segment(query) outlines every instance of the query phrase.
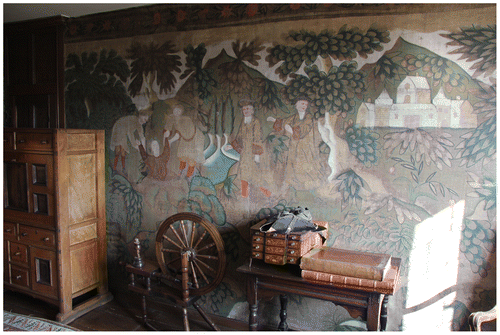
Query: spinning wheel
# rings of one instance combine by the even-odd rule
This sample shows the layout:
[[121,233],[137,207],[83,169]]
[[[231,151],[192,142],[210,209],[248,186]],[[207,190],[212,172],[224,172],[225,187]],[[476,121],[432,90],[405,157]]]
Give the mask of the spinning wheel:
[[[127,265],[126,269],[130,276],[129,289],[142,294],[143,320],[147,326],[154,329],[147,321],[146,296],[154,294],[172,298],[182,307],[184,329],[189,330],[187,307],[193,305],[214,330],[219,330],[196,302],[200,296],[208,293],[217,287],[223,279],[226,266],[226,260],[223,241],[216,227],[200,216],[196,214],[184,212],[176,214],[166,219],[160,226],[156,235],[156,253],[157,263],[143,262],[140,253],[140,243],[137,238],[135,242],[137,255],[133,265]],[[152,278],[158,279],[152,283]]]
[[[215,227],[209,222],[198,215],[191,213],[178,213],[166,219],[158,229],[156,237],[156,256],[162,273],[170,277],[164,277],[163,281],[171,281],[170,285],[173,285],[179,289],[183,289],[183,268],[187,265],[187,283],[190,296],[201,296],[215,289],[223,279],[226,263],[223,240]],[[183,258],[187,258],[187,263],[183,266],[182,262]]]

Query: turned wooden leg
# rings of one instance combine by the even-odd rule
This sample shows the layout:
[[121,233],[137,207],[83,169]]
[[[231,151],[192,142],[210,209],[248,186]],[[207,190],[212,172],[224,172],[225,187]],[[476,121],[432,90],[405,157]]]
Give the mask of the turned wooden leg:
[[257,316],[258,308],[257,285],[257,278],[254,276],[248,276],[247,283],[247,300],[249,304],[249,331],[256,331],[258,326],[258,321]]
[[385,295],[383,299],[381,310],[380,321],[381,332],[386,330],[388,314],[387,313],[387,305],[389,297],[389,295]]
[[144,294],[142,297],[142,309],[143,317],[142,315],[143,322],[146,326],[147,322],[147,310],[146,301],[146,297]]
[[280,297],[281,310],[280,311],[280,323],[278,327],[278,330],[282,331],[286,331],[288,330],[288,326],[286,322],[287,314],[287,308],[288,296],[285,294],[281,294]]

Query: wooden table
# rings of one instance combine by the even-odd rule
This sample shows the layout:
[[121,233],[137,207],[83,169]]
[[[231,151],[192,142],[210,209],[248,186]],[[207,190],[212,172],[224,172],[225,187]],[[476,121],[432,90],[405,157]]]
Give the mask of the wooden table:
[[309,281],[301,277],[301,270],[299,266],[289,264],[282,266],[271,265],[258,260],[254,260],[239,267],[237,271],[247,275],[247,299],[250,307],[249,324],[249,330],[257,330],[258,324],[257,314],[258,308],[259,292],[264,291],[273,295],[280,294],[281,305],[279,330],[289,330],[286,322],[287,312],[287,294],[295,294],[330,301],[347,309],[353,318],[360,316],[367,321],[367,330],[385,330],[387,322],[387,304],[389,296],[394,294],[398,287],[401,259],[392,257],[391,268],[386,278],[391,276],[394,281],[390,288],[381,289],[363,283],[357,284],[327,284]]

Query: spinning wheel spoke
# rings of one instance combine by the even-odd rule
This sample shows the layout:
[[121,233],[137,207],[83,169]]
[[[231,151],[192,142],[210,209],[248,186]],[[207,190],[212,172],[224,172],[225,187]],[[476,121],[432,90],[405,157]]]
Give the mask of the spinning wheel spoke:
[[180,260],[181,258],[182,257],[179,257],[175,258],[166,263],[167,266],[175,262]]
[[203,258],[211,259],[214,260],[218,260],[219,258],[215,256],[205,255],[198,255],[198,257]]
[[168,249],[169,248],[164,248],[163,247],[162,252],[173,253],[180,253],[180,250]]
[[195,259],[195,264],[199,263],[205,267],[206,269],[210,271],[214,274],[216,274],[216,271],[210,266],[204,262],[198,259],[196,261]]
[[191,229],[190,246],[192,249],[193,245],[195,233],[196,228],[195,227],[195,223],[193,221],[189,221],[191,222]]
[[187,237],[185,226],[185,221],[183,220],[181,220],[180,225],[182,234],[184,238],[185,242],[185,243],[186,248],[189,244]]
[[175,229],[172,227],[171,231],[174,233],[177,238],[181,243],[184,248],[186,248],[186,246],[177,232],[176,229]]
[[184,249],[176,243],[171,239],[168,236],[164,235],[163,237],[168,241],[173,244],[177,247],[180,249],[178,250],[180,250]]
[[214,242],[212,243],[211,243],[199,249],[195,249],[199,252],[203,250],[209,249],[210,248],[214,246],[215,246],[215,242]]
[[197,263],[196,261],[193,261],[193,263],[198,269],[201,275],[207,284],[208,282],[209,284],[209,281],[205,274],[201,268]]
[[192,262],[190,263],[192,274],[193,280],[196,288],[199,288],[198,280],[197,279],[196,272],[194,266],[194,262]]
[[199,238],[197,242],[193,248],[194,248],[195,250],[198,245],[203,239],[206,235],[207,233],[206,229],[201,236]]

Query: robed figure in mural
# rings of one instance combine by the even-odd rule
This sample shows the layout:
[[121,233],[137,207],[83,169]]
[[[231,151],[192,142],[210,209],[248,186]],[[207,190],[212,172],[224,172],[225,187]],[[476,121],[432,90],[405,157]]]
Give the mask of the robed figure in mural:
[[289,148],[284,171],[284,178],[285,188],[288,184],[297,190],[306,190],[315,188],[321,185],[323,181],[318,147],[320,139],[317,129],[316,121],[308,111],[309,101],[304,98],[300,98],[295,102],[296,114],[287,118],[281,119],[277,119],[273,117],[268,117],[267,120],[274,123],[273,130],[278,133],[285,135],[290,138],[288,144]]
[[139,111],[138,115],[131,115],[125,116],[117,120],[113,126],[110,143],[110,147],[115,153],[113,168],[114,171],[118,171],[118,163],[121,162],[121,170],[123,173],[127,173],[126,164],[125,164],[127,155],[131,153],[131,148],[135,149],[138,153],[140,144],[145,145],[145,138],[143,126],[148,120],[153,110],[150,107]]
[[188,178],[192,176],[197,165],[203,164],[204,160],[203,150],[204,142],[204,135],[196,126],[192,119],[188,116],[183,115],[184,107],[180,104],[173,105],[173,111],[171,115],[167,116],[166,121],[164,138],[169,138],[169,143],[177,142],[177,156],[179,160],[179,175],[187,167],[186,177]]
[[265,149],[261,124],[259,120],[254,117],[254,108],[253,101],[246,99],[241,99],[240,104],[241,110],[243,114],[243,118],[237,133],[230,145],[225,146],[226,151],[234,148],[240,155],[240,159],[237,171],[237,174],[241,180],[241,194],[243,198],[248,198],[250,191],[250,185],[259,186],[259,190],[267,197],[270,197],[271,193],[264,185],[267,185],[266,178],[268,170],[267,157],[264,153]]

